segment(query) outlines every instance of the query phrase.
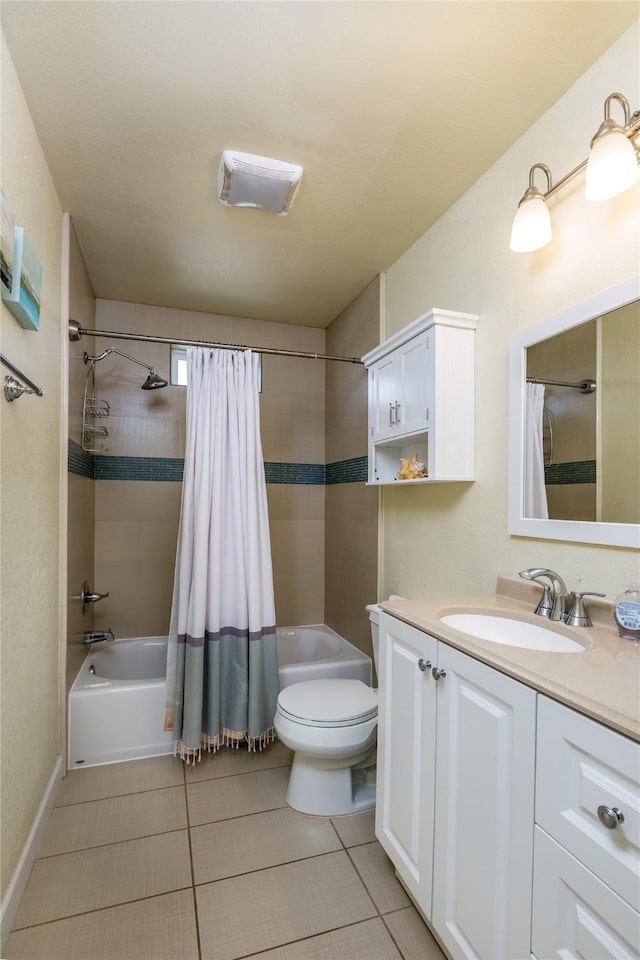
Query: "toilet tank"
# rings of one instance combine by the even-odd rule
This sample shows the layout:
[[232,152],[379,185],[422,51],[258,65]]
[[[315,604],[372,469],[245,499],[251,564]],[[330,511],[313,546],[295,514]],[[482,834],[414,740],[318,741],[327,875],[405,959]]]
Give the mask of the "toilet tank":
[[[369,604],[365,608],[369,614],[373,652],[373,658],[377,675],[378,665],[379,641],[379,619],[381,611],[380,604]],[[405,599],[403,597],[396,595],[390,595],[389,601]]]

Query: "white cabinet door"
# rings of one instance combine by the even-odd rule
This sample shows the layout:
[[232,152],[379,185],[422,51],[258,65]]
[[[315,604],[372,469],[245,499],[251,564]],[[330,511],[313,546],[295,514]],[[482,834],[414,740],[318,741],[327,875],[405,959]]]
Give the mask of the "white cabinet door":
[[375,441],[382,440],[397,433],[397,418],[399,413],[400,391],[400,365],[398,355],[394,352],[383,358],[372,367],[369,373],[369,382],[370,394],[369,398],[370,410],[371,439]]
[[636,910],[640,909],[640,745],[588,718],[541,695],[538,710],[538,746],[535,820],[541,826]]
[[435,683],[426,662],[435,663],[437,644],[436,639],[384,613],[380,617],[379,663],[379,695],[376,836],[390,857],[407,888],[428,919],[431,914],[435,727]]
[[433,926],[452,957],[516,960],[530,955],[535,739],[535,691],[440,642],[437,666],[447,674],[437,681],[437,747],[434,851]]
[[400,383],[398,415],[397,419],[399,432],[406,434],[426,430],[428,426],[427,397],[428,393],[427,346],[427,333],[422,333],[397,350],[400,375]]
[[640,915],[542,830],[535,826],[535,858],[532,935],[532,952],[540,960],[628,960],[640,958]]

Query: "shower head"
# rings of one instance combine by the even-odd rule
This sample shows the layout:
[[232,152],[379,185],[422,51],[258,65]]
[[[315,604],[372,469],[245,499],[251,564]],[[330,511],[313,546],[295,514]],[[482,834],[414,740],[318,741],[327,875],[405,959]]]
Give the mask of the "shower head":
[[141,385],[141,389],[148,390],[162,388],[168,386],[168,381],[157,375],[154,369],[145,363],[118,350],[116,348],[110,347],[97,356],[90,356],[85,351],[84,356],[85,364],[89,362],[93,363],[101,360],[114,353],[128,360],[143,366],[150,372],[145,382]]
[[149,375],[144,383],[141,385],[141,389],[148,390],[159,389],[168,386],[168,382],[156,374],[154,370],[150,368]]

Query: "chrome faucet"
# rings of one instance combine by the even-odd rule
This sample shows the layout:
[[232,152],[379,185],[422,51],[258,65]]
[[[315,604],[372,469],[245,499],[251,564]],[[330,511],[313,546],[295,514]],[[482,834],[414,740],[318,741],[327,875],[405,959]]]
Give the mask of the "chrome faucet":
[[96,592],[92,592],[88,582],[86,579],[83,583],[80,597],[82,604],[82,612],[83,616],[87,615],[89,607],[89,604],[95,603],[102,599],[109,597],[109,592],[103,594]]
[[560,575],[550,569],[537,567],[519,572],[519,576],[526,580],[538,582],[541,577],[550,580],[551,587],[544,587],[543,595],[534,612],[538,615],[546,617],[554,621],[564,621],[569,610],[573,606],[575,598],[574,594],[567,591],[566,585]]
[[83,643],[89,645],[99,642],[114,642],[114,633],[109,629],[104,630],[88,631],[83,633]]

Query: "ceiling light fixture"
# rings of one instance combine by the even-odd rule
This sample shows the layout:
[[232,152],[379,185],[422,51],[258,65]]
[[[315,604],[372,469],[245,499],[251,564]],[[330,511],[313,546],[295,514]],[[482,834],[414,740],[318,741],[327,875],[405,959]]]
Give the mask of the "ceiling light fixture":
[[228,206],[246,207],[282,215],[288,214],[300,184],[303,170],[301,166],[264,157],[225,149],[222,155],[218,175],[218,195],[220,202]]
[[[639,180],[639,172],[637,150],[633,140],[640,131],[640,109],[631,114],[628,101],[622,94],[613,93],[605,100],[605,119],[592,139],[590,156],[560,180],[552,185],[551,172],[545,164],[537,163],[532,166],[529,175],[529,186],[518,205],[511,232],[510,249],[519,252],[530,252],[545,246],[552,238],[550,218],[546,202],[549,197],[586,167],[586,200],[591,201],[607,200],[624,192]],[[543,193],[535,187],[533,180],[535,169],[543,170],[547,178],[547,191]],[[624,110],[624,127],[610,118],[612,101],[618,102]]]

